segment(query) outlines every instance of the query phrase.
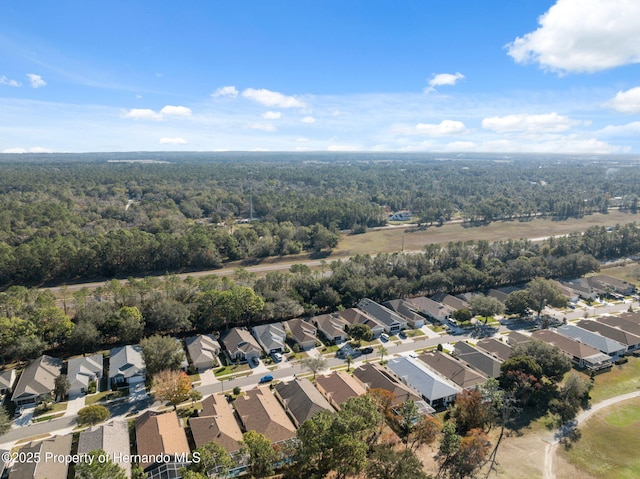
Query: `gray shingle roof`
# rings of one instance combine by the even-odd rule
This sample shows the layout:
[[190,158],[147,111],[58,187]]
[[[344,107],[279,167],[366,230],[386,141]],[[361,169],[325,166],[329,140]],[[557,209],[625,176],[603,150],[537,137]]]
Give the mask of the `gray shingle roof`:
[[278,323],[274,323],[272,324],[260,325],[253,328],[254,335],[265,350],[267,352],[278,350],[284,351],[286,334],[282,325]]
[[330,404],[314,386],[310,380],[305,378],[297,378],[292,381],[276,384],[274,388],[283,403],[290,413],[298,427],[305,421],[309,419],[319,412],[324,410],[334,412]]
[[407,320],[397,313],[383,306],[368,298],[363,298],[358,304],[358,308],[379,320],[388,328],[390,328],[397,324],[399,324],[401,328],[406,328]]
[[455,356],[464,361],[477,370],[492,378],[496,378],[500,376],[501,372],[501,361],[463,341],[459,341],[454,346]]
[[131,477],[131,465],[129,461],[116,461],[115,459],[119,457],[124,458],[130,454],[130,445],[128,425],[125,421],[115,421],[99,426],[95,426],[91,429],[80,433],[78,445],[78,454],[88,453],[95,450],[100,449],[108,453],[112,460],[114,462],[124,469],[127,477]]
[[217,364],[217,356],[220,351],[220,345],[213,335],[200,335],[198,336],[190,337],[185,340],[185,342],[189,355],[194,366],[200,368],[211,367],[215,364]]
[[461,392],[461,388],[433,371],[416,359],[404,357],[398,357],[388,360],[387,367],[403,380],[403,382],[417,391],[430,403],[456,395]]
[[111,349],[110,353],[109,368],[109,379],[121,375],[126,379],[136,376],[145,376],[146,372],[145,364],[142,355],[142,348],[138,345],[129,345]]
[[455,358],[449,355],[439,351],[425,353],[419,356],[419,359],[432,369],[460,387],[464,389],[468,389],[485,382],[486,377],[470,368]]
[[618,342],[628,347],[630,346],[634,347],[640,344],[640,336],[627,332],[622,329],[607,325],[598,321],[588,320],[581,320],[576,324],[580,327],[584,329],[601,334],[601,335]]
[[82,388],[86,390],[90,381],[102,376],[103,368],[103,358],[102,354],[97,354],[91,356],[71,358],[68,362],[68,368],[67,377],[70,383],[70,389],[72,390]]
[[22,396],[36,395],[35,396],[49,393],[53,391],[55,386],[55,379],[60,375],[62,367],[62,360],[45,355],[43,355],[29,363],[22,373],[14,390],[12,397],[12,401],[16,401]]
[[601,335],[587,330],[571,324],[566,324],[555,329],[558,333],[584,343],[593,347],[608,355],[615,355],[624,353],[627,348],[623,344],[605,337]]

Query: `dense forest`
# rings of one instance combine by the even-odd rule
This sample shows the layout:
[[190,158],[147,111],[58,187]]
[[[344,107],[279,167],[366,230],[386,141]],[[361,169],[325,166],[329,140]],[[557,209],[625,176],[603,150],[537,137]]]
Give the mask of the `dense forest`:
[[[640,195],[640,176],[637,157],[584,158],[520,156],[509,158],[485,156],[444,158],[423,154],[162,153],[98,154],[0,155],[0,284],[37,284],[87,279],[216,268],[226,261],[333,249],[337,244],[340,230],[362,232],[369,228],[386,224],[389,211],[411,210],[416,221],[431,224],[456,218],[475,223],[538,215],[561,219],[606,211],[613,206],[636,214]],[[259,221],[237,225],[237,221],[252,217]]]

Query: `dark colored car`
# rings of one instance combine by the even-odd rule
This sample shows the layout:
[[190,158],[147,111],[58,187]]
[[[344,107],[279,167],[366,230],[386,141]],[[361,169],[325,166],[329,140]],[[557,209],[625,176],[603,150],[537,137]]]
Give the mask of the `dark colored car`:
[[363,348],[359,351],[363,354],[369,354],[373,353],[373,348],[371,347],[366,347],[364,348]]

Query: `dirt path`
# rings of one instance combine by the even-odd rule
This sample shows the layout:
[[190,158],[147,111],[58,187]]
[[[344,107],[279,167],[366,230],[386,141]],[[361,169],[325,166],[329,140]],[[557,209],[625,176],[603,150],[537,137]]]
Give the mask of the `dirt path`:
[[[576,418],[576,423],[575,427],[586,421],[595,414],[603,409],[624,401],[635,398],[640,397],[640,391],[635,391],[633,392],[614,397],[600,402],[589,409],[581,412]],[[545,452],[545,461],[543,473],[543,479],[556,479],[555,470],[555,463],[556,451],[559,441],[556,436],[553,442],[546,445]]]

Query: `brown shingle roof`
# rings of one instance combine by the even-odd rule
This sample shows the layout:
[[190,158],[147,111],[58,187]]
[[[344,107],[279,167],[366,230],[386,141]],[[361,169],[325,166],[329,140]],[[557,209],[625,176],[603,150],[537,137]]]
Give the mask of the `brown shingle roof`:
[[286,412],[271,392],[268,387],[259,387],[248,391],[243,395],[237,398],[234,405],[245,431],[254,430],[262,434],[275,443],[290,439],[296,436],[296,429],[287,416]]
[[462,362],[446,354],[439,351],[428,353],[424,353],[418,358],[431,368],[459,386],[465,389],[470,388],[478,384],[485,382],[486,377],[465,366]]
[[405,385],[396,380],[392,375],[380,367],[370,363],[362,365],[353,371],[353,375],[369,390],[374,389],[382,389],[391,392],[395,398],[395,404],[401,404],[410,399],[415,402],[423,399]]
[[198,417],[189,419],[189,423],[196,447],[199,447],[212,441],[223,447],[230,453],[236,452],[241,448],[242,432],[234,414],[233,410],[225,398],[220,395],[212,395],[202,401],[203,408]]
[[352,397],[363,395],[366,391],[362,384],[345,372],[341,371],[335,371],[328,375],[320,376],[316,377],[316,385],[321,392],[326,396],[333,406],[339,409],[340,405]]
[[[181,426],[179,420],[175,411],[159,414],[152,411],[148,411],[135,419],[135,425],[138,454],[143,455],[176,454],[189,453],[190,451],[184,429]],[[152,463],[145,463],[140,465],[146,469]]]

